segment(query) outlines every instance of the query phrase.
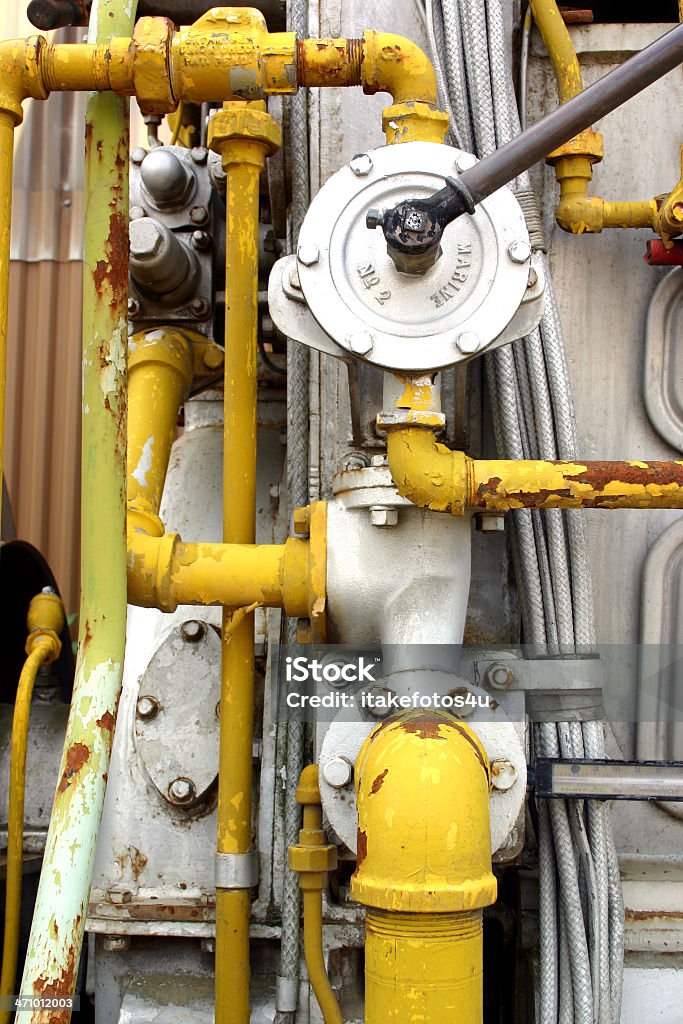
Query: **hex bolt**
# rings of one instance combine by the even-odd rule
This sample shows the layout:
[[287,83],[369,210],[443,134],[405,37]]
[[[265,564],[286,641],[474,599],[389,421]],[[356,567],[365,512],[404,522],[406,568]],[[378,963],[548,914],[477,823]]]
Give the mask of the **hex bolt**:
[[358,153],[351,160],[349,166],[352,172],[357,176],[367,176],[373,168],[373,162],[368,153]]
[[[379,706],[367,703],[364,708],[370,716],[376,719],[383,719],[387,717],[391,710],[390,706]],[[368,690],[368,695],[372,694],[378,700],[381,698],[388,703],[389,698],[393,695],[393,691],[387,688],[376,686]]]
[[512,242],[508,248],[508,254],[513,263],[520,264],[524,264],[530,259],[532,250],[529,242],[524,239],[519,239]]
[[359,355],[365,355],[370,353],[374,346],[374,337],[369,331],[359,331],[347,337],[346,341],[351,351]]
[[203,299],[198,297],[191,300],[190,305],[190,309],[193,315],[198,319],[206,317],[209,312],[209,304]]
[[203,147],[196,147],[191,150],[190,156],[193,162],[199,165],[202,165],[206,163],[208,158],[208,150]]
[[482,346],[482,340],[475,332],[467,331],[458,336],[456,343],[459,350],[464,354],[472,354],[478,351]]
[[195,798],[196,790],[194,783],[191,779],[180,777],[173,780],[169,786],[168,792],[170,800],[174,803],[179,804],[186,804]]
[[196,206],[191,209],[190,214],[190,218],[193,223],[200,226],[206,224],[209,218],[209,214],[207,208],[202,206]]
[[108,935],[104,935],[102,941],[102,948],[104,952],[123,952],[128,950],[131,944],[131,940],[129,936]]
[[508,688],[515,680],[514,674],[510,668],[503,664],[496,664],[489,667],[486,673],[486,681],[489,686],[495,689],[503,690]]
[[297,291],[301,291],[301,285],[298,270],[295,266],[291,268],[289,275],[289,284],[291,288]]
[[130,207],[129,215],[131,220],[135,220],[143,218],[147,215],[145,210],[142,206],[134,205]]
[[138,719],[146,721],[154,719],[159,712],[160,708],[159,702],[155,697],[147,695],[141,695],[137,701],[136,712]]
[[113,904],[120,905],[129,903],[132,897],[132,893],[129,889],[119,886],[110,888],[107,892],[107,900]]
[[345,756],[336,756],[331,758],[323,765],[322,770],[323,779],[327,784],[336,789],[342,789],[349,785],[353,777],[353,765]]
[[146,150],[141,147],[136,147],[131,151],[130,158],[132,163],[136,165],[142,164],[146,156],[148,155]]
[[[464,719],[470,718],[474,714],[475,708],[472,704],[465,704],[453,708],[453,713],[457,718]],[[467,687],[459,687],[449,691],[448,695],[454,698],[461,697],[463,700],[469,696],[471,692]]]
[[320,253],[318,247],[311,243],[306,243],[299,246],[297,250],[297,257],[300,263],[306,266],[312,266],[318,263],[320,257]]
[[134,281],[156,294],[165,294],[180,289],[191,295],[196,271],[196,256],[165,223],[152,217],[145,217],[131,221],[129,229],[130,245],[130,274]]
[[376,208],[371,208],[366,215],[366,225],[369,229],[373,230],[382,225],[384,218],[384,212]]
[[368,464],[368,459],[362,452],[351,452],[344,457],[342,464],[342,470],[345,472],[354,471],[367,468]]
[[456,169],[460,174],[472,167],[477,161],[476,157],[472,154],[466,153],[460,153],[455,162]]
[[384,528],[397,526],[398,522],[398,510],[394,508],[380,506],[376,506],[370,509],[371,519],[371,524],[376,527]]
[[476,527],[480,532],[489,533],[504,532],[505,526],[505,519],[503,513],[490,513],[482,512],[476,514]]
[[491,770],[491,782],[493,787],[498,790],[503,791],[510,790],[517,780],[517,771],[514,765],[509,759],[504,758],[500,758],[492,761],[490,766]]
[[128,298],[127,308],[129,316],[134,318],[139,314],[140,310],[140,304],[138,300],[134,298]]
[[130,254],[133,259],[142,260],[149,260],[158,254],[161,250],[164,238],[163,225],[157,221],[149,218],[142,219],[138,218],[131,223],[130,230]]
[[295,507],[292,514],[293,528],[294,533],[298,535],[308,535],[310,529],[311,511],[309,506]]
[[181,634],[184,641],[190,643],[194,643],[198,642],[204,637],[206,630],[205,624],[201,621],[192,619],[183,623],[181,627]]
[[212,241],[211,236],[208,232],[201,230],[192,232],[191,241],[194,248],[200,251],[206,251],[210,246]]

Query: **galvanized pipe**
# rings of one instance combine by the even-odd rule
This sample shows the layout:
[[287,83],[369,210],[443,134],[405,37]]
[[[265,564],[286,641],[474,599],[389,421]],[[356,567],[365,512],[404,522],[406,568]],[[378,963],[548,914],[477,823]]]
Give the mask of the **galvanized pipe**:
[[[90,96],[86,112],[85,263],[83,309],[83,396],[81,604],[78,660],[65,743],[45,851],[21,990],[24,995],[72,995],[75,989],[96,846],[122,679],[126,618],[126,374],[128,255],[128,100],[106,93]],[[90,42],[131,34],[136,3],[119,0],[94,0],[89,33]],[[69,1021],[71,1011],[61,1009],[50,1012],[51,1024]],[[44,1011],[33,1010],[27,1020],[36,1024],[46,1020]]]

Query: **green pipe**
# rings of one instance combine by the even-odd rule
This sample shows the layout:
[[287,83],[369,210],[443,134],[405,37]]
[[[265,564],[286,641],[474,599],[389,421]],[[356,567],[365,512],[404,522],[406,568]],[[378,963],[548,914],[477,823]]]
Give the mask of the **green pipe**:
[[[75,989],[122,676],[126,619],[126,371],[127,333],[129,102],[110,93],[89,94],[85,122],[86,161],[83,320],[83,351],[81,589],[79,648],[71,707],[20,993],[29,996],[71,996]],[[137,0],[94,0],[87,40],[92,43],[132,34]],[[51,1024],[70,1020],[70,1010],[56,1010],[48,1014]],[[34,1010],[25,1019],[32,1024],[47,1020],[45,1011]]]

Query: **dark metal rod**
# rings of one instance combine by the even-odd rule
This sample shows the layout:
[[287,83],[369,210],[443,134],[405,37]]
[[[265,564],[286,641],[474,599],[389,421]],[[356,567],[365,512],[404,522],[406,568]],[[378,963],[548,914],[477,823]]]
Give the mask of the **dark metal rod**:
[[553,150],[575,136],[643,90],[683,62],[683,25],[679,25],[538,122],[527,129],[504,146],[463,173],[459,180],[468,190],[475,203],[480,202],[545,157]]

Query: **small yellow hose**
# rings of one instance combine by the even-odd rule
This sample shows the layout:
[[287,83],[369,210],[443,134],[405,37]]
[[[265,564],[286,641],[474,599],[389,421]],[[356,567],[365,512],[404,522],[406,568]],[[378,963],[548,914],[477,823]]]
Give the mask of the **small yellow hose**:
[[[18,958],[23,866],[23,834],[26,763],[29,720],[32,696],[38,670],[52,654],[53,647],[47,637],[40,637],[39,642],[26,660],[20,676],[14,707],[10,762],[10,778],[4,935],[0,995],[3,999],[14,993]],[[9,1024],[13,1012],[3,1008],[0,1012],[0,1024]]]

